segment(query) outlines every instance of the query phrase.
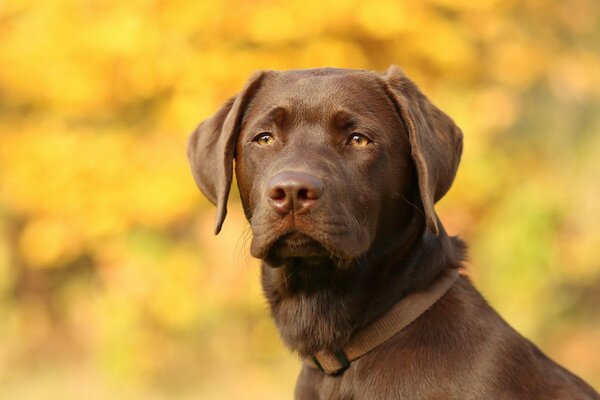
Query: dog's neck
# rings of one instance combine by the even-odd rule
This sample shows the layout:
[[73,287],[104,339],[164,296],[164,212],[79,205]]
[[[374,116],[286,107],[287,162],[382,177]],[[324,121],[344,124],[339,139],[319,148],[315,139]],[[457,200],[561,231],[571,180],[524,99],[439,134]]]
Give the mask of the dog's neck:
[[262,284],[271,312],[286,345],[303,357],[313,354],[320,350],[341,348],[356,330],[365,326],[383,314],[408,293],[426,287],[446,268],[457,268],[462,258],[463,248],[461,241],[448,237],[440,224],[440,235],[434,236],[421,223],[414,223],[397,235],[386,235],[387,240],[366,255],[345,267],[336,266],[333,261],[308,262],[302,259],[294,259],[275,269],[263,262],[262,271]]

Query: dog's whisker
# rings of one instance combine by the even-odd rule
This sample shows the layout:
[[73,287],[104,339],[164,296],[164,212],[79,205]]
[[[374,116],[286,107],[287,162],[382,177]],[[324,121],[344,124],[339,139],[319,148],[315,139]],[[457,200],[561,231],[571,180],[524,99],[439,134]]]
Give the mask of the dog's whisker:
[[426,217],[423,211],[416,205],[411,202],[404,196],[400,193],[396,193],[397,195],[409,205],[412,207],[420,214],[425,218],[427,218]]

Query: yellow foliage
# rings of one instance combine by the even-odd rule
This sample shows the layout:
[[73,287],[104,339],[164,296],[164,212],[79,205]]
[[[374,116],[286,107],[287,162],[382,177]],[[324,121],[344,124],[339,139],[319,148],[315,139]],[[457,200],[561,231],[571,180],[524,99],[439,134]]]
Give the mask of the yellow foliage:
[[74,226],[64,221],[44,217],[30,220],[24,228],[19,238],[19,249],[21,255],[28,264],[35,268],[41,268],[58,267],[68,262],[81,251],[81,237],[79,232],[74,230]]

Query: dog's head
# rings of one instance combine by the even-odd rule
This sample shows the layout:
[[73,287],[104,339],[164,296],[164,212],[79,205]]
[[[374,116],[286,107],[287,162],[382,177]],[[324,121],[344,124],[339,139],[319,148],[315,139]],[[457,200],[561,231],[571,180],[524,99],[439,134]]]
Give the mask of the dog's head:
[[234,166],[243,206],[253,232],[251,251],[255,257],[268,260],[274,265],[289,257],[319,258],[328,257],[342,264],[367,253],[377,237],[391,230],[401,231],[409,216],[417,210],[432,233],[438,234],[440,228],[433,206],[448,190],[455,176],[462,149],[462,133],[450,118],[433,105],[398,68],[392,67],[384,74],[355,70],[325,69],[260,72],[254,75],[239,94],[224,104],[215,115],[200,124],[188,141],[188,156],[196,183],[209,200],[217,206],[215,233],[219,232],[224,221]]

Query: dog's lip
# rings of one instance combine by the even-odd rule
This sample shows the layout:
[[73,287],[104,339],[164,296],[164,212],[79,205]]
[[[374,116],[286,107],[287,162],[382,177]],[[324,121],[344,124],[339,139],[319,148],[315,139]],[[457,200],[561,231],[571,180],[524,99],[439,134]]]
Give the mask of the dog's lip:
[[[250,251],[253,257],[270,262],[274,260],[283,261],[286,257],[308,258],[312,253],[317,254],[321,258],[328,258],[344,265],[367,252],[371,242],[371,237],[367,231],[363,230],[353,231],[341,223],[326,223],[321,226],[313,224],[291,224],[286,220],[278,220],[270,223],[255,223],[251,224],[253,233],[250,247]],[[290,240],[290,244],[296,244],[296,253],[279,254],[279,247],[282,241]],[[316,243],[320,245],[303,252],[299,247]]]
[[305,233],[297,231],[290,231],[280,236],[272,242],[267,251],[268,254],[278,257],[288,258],[293,257],[317,257],[329,255],[330,251],[326,248],[324,244]]

